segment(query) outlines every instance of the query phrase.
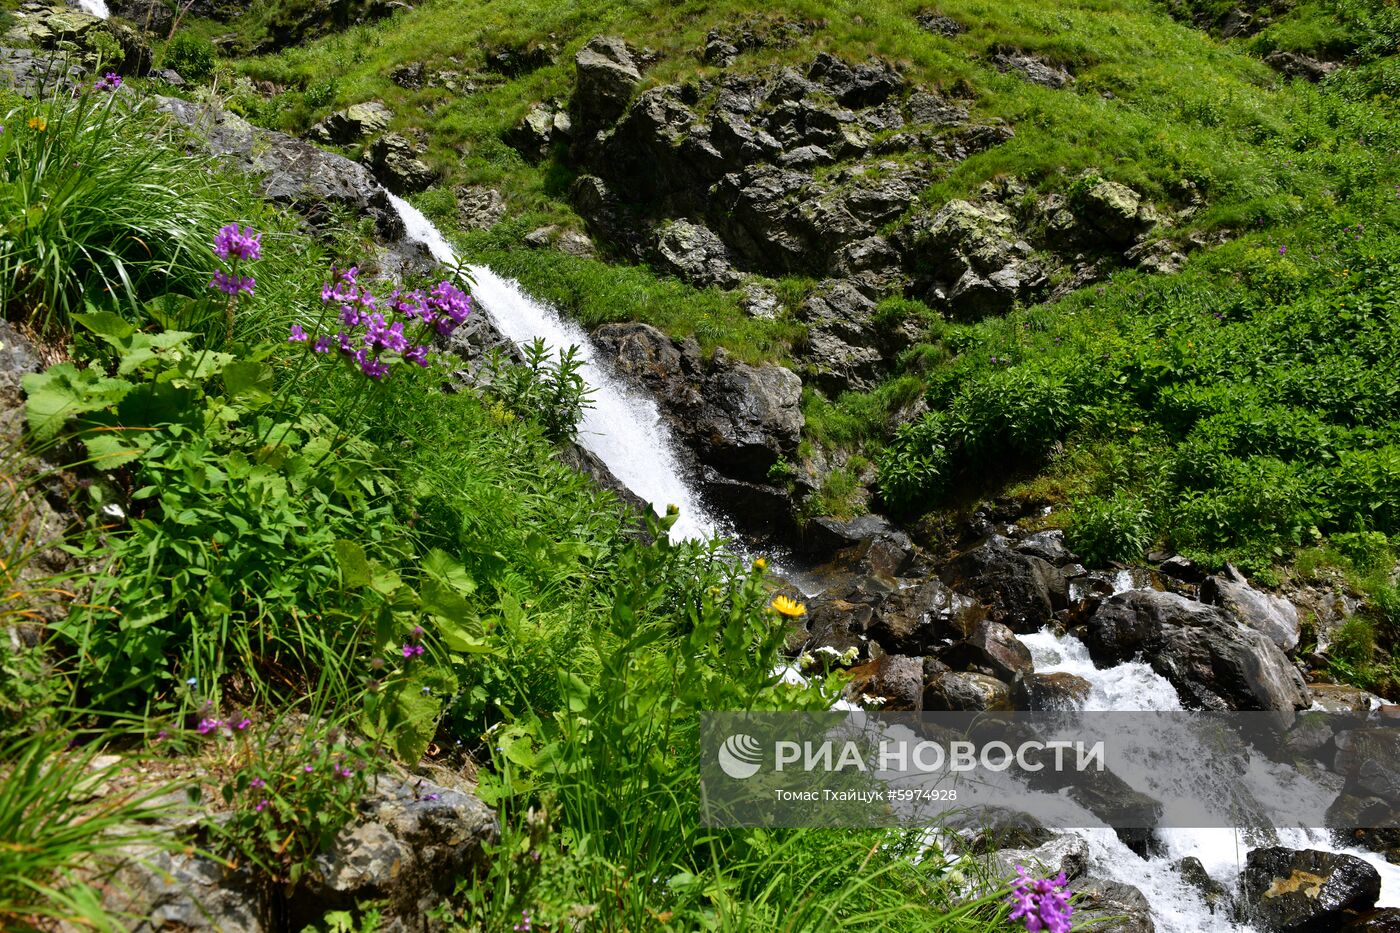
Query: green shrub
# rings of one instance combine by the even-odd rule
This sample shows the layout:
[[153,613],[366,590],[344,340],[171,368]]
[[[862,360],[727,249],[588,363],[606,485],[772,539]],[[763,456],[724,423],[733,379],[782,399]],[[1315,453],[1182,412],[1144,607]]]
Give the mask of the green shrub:
[[1329,543],[1350,561],[1355,569],[1363,574],[1390,568],[1393,558],[1388,538],[1382,532],[1362,532],[1337,533],[1330,536]]
[[1108,498],[1089,498],[1074,502],[1071,520],[1066,530],[1066,539],[1069,547],[1092,566],[1101,566],[1113,561],[1139,561],[1155,537],[1152,513],[1140,499],[1120,493]]
[[216,60],[216,54],[213,44],[207,40],[187,32],[182,32],[174,36],[165,47],[162,62],[163,67],[173,69],[187,80],[198,82],[209,78],[213,73]]
[[942,415],[931,412],[918,421],[901,426],[890,443],[877,459],[880,496],[893,510],[904,511],[929,502],[941,492],[949,478],[948,430]]

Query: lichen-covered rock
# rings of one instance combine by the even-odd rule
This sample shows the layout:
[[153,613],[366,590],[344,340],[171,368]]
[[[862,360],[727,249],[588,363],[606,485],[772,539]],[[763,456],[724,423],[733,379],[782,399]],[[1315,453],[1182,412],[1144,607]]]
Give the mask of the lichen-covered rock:
[[464,230],[483,230],[492,227],[504,217],[506,206],[503,196],[498,190],[482,186],[464,186],[456,189],[459,222]]
[[1074,83],[1074,78],[1067,70],[1034,55],[1009,53],[1000,53],[992,56],[992,63],[1002,72],[1014,72],[1031,83],[1052,89],[1062,89]]
[[332,113],[312,127],[307,134],[312,140],[329,145],[347,145],[362,141],[385,131],[393,118],[393,113],[383,102],[369,101],[352,105],[344,110]]
[[596,36],[588,41],[575,56],[576,76],[571,108],[574,121],[585,139],[622,115],[641,76],[634,58],[625,41],[618,37]]
[[406,138],[394,133],[387,133],[374,141],[366,150],[361,160],[379,182],[395,194],[402,195],[410,194],[425,190],[434,182],[437,173],[416,157],[412,146]]
[[743,276],[732,267],[727,247],[713,231],[703,225],[684,220],[675,220],[665,224],[659,229],[655,251],[656,263],[660,270],[671,274],[697,287],[717,286],[726,288],[737,284]]
[[1152,227],[1155,220],[1155,214],[1136,191],[1122,184],[1107,180],[1099,180],[1081,193],[1076,211],[1102,238],[1113,244],[1127,244]]
[[548,103],[536,102],[518,124],[505,134],[505,141],[513,148],[532,161],[543,158],[554,144],[567,141],[572,135],[572,120],[567,112]]
[[1350,855],[1312,850],[1294,850],[1278,846],[1250,850],[1240,882],[1242,913],[1270,933],[1321,933],[1337,929],[1375,906],[1380,895],[1381,881],[1378,871],[1365,861]]

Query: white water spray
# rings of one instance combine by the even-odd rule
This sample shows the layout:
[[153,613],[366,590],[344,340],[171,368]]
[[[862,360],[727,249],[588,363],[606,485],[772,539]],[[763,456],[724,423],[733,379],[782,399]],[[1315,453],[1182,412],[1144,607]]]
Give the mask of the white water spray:
[[108,7],[104,0],[78,0],[77,4],[80,9],[85,12],[105,20],[110,17],[110,12]]
[[[662,515],[670,504],[680,508],[680,517],[670,533],[673,540],[714,538],[718,532],[716,523],[703,509],[697,493],[686,480],[676,457],[674,441],[654,401],[615,378],[599,361],[598,351],[585,331],[552,308],[526,295],[517,282],[501,277],[485,266],[468,266],[475,306],[484,310],[501,333],[520,346],[539,336],[555,351],[577,345],[583,365],[580,373],[594,392],[579,428],[579,443],[599,458],[626,487],[652,505]],[[424,244],[438,262],[455,267],[458,261],[455,251],[432,222],[404,199],[390,194],[390,199],[405,224],[407,238]]]
[[[1087,840],[1090,850],[1090,873],[1139,888],[1149,901],[1158,933],[1196,933],[1207,930],[1253,933],[1253,927],[1229,923],[1219,907],[1214,915],[1196,890],[1183,882],[1173,864],[1189,855],[1198,858],[1212,878],[1229,887],[1236,884],[1249,850],[1267,842],[1247,840],[1241,832],[1227,828],[1157,830],[1165,850],[1160,856],[1144,860],[1128,849],[1111,829],[1072,830]],[[1094,711],[1131,711],[1182,710],[1175,688],[1146,664],[1137,660],[1101,669],[1095,667],[1084,644],[1076,638],[1044,631],[1019,638],[1031,651],[1036,672],[1065,672],[1084,678],[1093,686],[1085,708]],[[1291,848],[1343,852],[1369,862],[1380,872],[1382,883],[1380,906],[1400,905],[1400,869],[1374,853],[1337,846],[1324,829],[1279,828],[1277,844]],[[1198,799],[1201,788],[1182,785],[1188,770],[1143,761],[1142,769],[1118,775],[1135,788],[1170,806],[1174,800]],[[1093,825],[1099,821],[1085,812],[1082,819],[1068,819],[1061,825]],[[1277,780],[1282,776],[1249,774],[1246,781],[1257,777]],[[1169,755],[1175,750],[1158,750]]]

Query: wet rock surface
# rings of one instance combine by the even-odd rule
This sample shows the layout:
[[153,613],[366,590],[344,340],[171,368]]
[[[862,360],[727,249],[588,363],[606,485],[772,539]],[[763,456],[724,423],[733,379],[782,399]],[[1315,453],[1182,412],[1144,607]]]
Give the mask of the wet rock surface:
[[1295,850],[1273,846],[1256,849],[1248,853],[1241,881],[1244,914],[1265,929],[1279,933],[1318,933],[1337,929],[1373,908],[1380,895],[1380,876],[1374,867],[1356,857],[1313,850]]

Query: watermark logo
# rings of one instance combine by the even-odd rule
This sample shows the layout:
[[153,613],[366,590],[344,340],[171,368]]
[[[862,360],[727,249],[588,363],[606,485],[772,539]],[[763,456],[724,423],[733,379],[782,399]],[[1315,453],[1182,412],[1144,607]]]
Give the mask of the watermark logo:
[[717,757],[721,769],[728,777],[738,780],[748,779],[757,773],[761,766],[761,747],[759,741],[748,734],[738,733],[729,736],[718,749]]

